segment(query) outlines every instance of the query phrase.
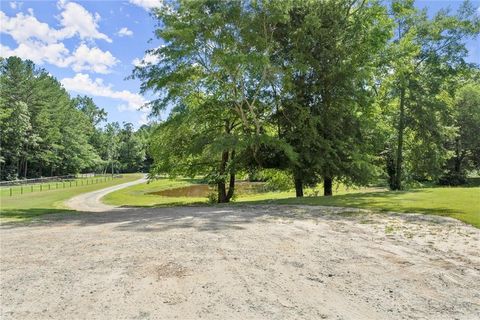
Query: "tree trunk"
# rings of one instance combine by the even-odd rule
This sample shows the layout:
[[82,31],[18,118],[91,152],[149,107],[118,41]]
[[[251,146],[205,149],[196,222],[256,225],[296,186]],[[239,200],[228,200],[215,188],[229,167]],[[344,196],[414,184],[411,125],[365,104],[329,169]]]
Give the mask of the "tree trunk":
[[325,177],[324,180],[324,196],[332,196],[333,193],[332,190],[333,179],[330,177]]
[[228,151],[223,151],[222,154],[222,158],[220,164],[219,171],[219,175],[223,177],[221,179],[217,182],[218,194],[218,203],[224,203],[228,202],[226,188],[224,175],[226,171],[226,167],[228,162],[229,156],[229,155]]
[[460,153],[460,142],[458,138],[456,138],[455,141],[455,153],[454,166],[454,170],[457,175],[459,175],[461,172],[461,165],[462,159]]
[[228,192],[226,196],[226,202],[229,202],[233,196],[234,195],[235,183],[235,175],[236,174],[232,173],[230,175],[229,187]]
[[402,190],[402,178],[403,156],[403,143],[404,137],[403,137],[405,125],[405,88],[402,88],[400,94],[400,108],[398,129],[397,148],[397,154],[395,174],[395,179],[392,190]]
[[217,181],[218,199],[218,203],[225,203],[227,202],[226,197],[226,191],[225,182],[223,181],[219,181],[218,183]]
[[303,182],[301,178],[295,178],[294,181],[295,189],[296,193],[296,197],[302,197],[304,196],[303,191]]
[[[230,168],[230,176],[229,187],[228,192],[226,196],[226,202],[229,202],[233,196],[234,195],[235,185],[235,172],[234,168]],[[235,157],[235,150],[233,150],[231,151],[230,160],[233,161]]]
[[24,178],[27,179],[28,163],[28,161],[26,157],[25,160]]

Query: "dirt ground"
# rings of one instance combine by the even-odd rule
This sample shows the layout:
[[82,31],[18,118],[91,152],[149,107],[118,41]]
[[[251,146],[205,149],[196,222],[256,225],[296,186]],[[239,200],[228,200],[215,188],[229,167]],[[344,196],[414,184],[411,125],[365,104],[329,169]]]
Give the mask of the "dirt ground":
[[480,230],[449,218],[402,214],[378,215],[338,208],[295,206],[229,206],[225,207],[188,207],[114,210],[106,212],[53,215],[36,222],[25,224],[5,224],[0,227],[1,253],[1,319],[8,319],[367,319],[480,319]]

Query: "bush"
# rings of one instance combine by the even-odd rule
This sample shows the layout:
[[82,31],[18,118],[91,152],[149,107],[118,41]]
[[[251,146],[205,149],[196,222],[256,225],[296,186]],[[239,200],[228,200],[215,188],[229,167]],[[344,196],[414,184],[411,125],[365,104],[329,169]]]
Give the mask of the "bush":
[[464,185],[467,183],[467,179],[465,174],[451,172],[440,178],[438,182],[440,185],[444,185],[455,186]]
[[218,201],[218,196],[216,192],[210,192],[208,195],[208,203],[211,204],[216,204]]
[[290,190],[294,187],[293,184],[293,179],[291,174],[277,169],[265,169],[260,172],[258,176],[260,180],[265,182],[265,191],[286,191]]

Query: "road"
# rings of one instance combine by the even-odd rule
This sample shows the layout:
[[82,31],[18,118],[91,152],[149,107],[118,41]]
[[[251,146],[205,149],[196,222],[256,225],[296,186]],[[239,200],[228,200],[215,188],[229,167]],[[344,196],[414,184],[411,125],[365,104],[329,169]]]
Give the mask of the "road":
[[[72,212],[59,215],[45,215],[39,220],[28,223],[13,223],[0,226],[1,261],[0,266],[0,316],[1,320],[58,319],[212,319],[269,319],[286,320],[295,319],[364,320],[445,319],[474,320],[480,313],[480,230],[450,218],[403,214],[377,214],[344,208],[289,206],[235,206],[139,208],[87,213]],[[97,200],[103,191],[91,196]]]
[[109,193],[131,186],[138,184],[143,183],[147,181],[146,177],[130,182],[125,183],[95,191],[87,193],[82,194],[74,197],[65,202],[65,204],[68,208],[73,209],[78,211],[89,212],[101,212],[110,211],[117,208],[116,207],[104,204],[100,200],[101,198]]

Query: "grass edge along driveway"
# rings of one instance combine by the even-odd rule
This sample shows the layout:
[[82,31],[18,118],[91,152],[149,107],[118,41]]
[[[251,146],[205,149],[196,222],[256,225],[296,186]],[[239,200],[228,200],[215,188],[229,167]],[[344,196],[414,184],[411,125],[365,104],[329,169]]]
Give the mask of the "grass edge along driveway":
[[4,196],[0,196],[0,222],[22,221],[26,221],[45,214],[66,212],[73,211],[66,208],[63,204],[68,199],[80,194],[98,190],[139,179],[144,175],[140,174],[124,174],[119,178],[94,184],[55,190],[40,191],[31,193],[26,193],[22,195],[16,195],[12,197]]
[[[432,187],[415,189],[404,191],[391,191],[367,189],[345,189],[340,187],[337,194],[331,197],[315,196],[309,196],[302,198],[295,198],[293,192],[270,192],[241,196],[236,199],[234,204],[275,204],[298,205],[312,205],[363,208],[376,212],[390,212],[431,214],[451,217],[480,228],[480,187]],[[207,198],[166,197],[150,194],[156,191],[185,186],[198,182],[190,179],[160,179],[149,183],[144,183],[113,192],[105,196],[101,201],[113,205],[139,207],[150,207],[197,204],[207,204]]]

